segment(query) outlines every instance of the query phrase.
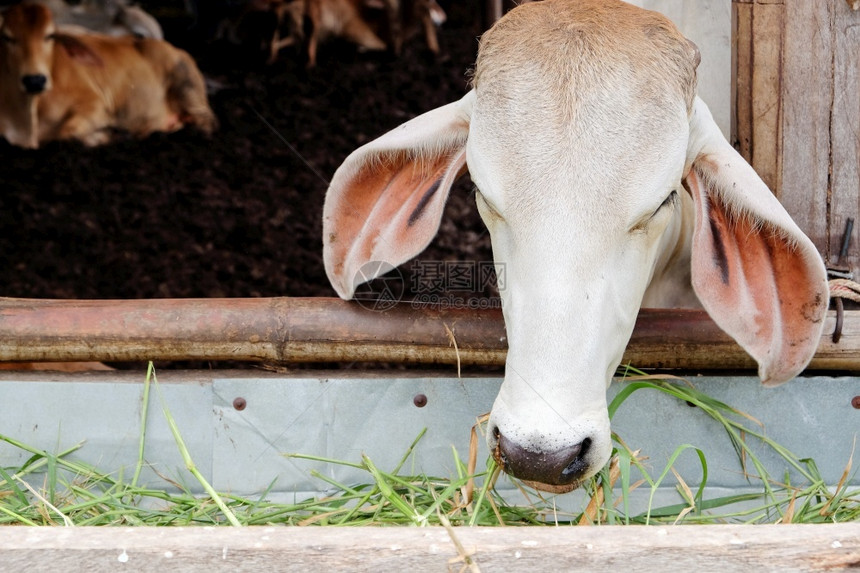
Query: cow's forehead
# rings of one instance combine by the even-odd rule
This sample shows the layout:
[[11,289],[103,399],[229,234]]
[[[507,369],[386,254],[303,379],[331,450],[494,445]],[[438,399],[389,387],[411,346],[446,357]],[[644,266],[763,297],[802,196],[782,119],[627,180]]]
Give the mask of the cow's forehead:
[[689,134],[689,123],[685,105],[677,98],[668,100],[675,105],[630,106],[630,98],[616,92],[600,101],[591,102],[570,113],[570,119],[561,119],[562,114],[552,101],[506,100],[506,106],[494,105],[482,97],[481,89],[477,87],[467,143],[467,159],[472,179],[484,195],[495,203],[496,209],[510,217],[533,217],[538,210],[549,216],[599,218],[603,215],[618,218],[617,223],[623,226],[627,217],[637,217],[640,210],[654,209],[672,188],[678,189],[685,164]]
[[37,30],[46,28],[53,23],[50,11],[44,6],[40,4],[24,4],[20,9],[8,11],[0,21],[3,28],[8,31]]
[[687,117],[694,94],[697,51],[663,16],[619,3],[546,0],[515,9],[482,38],[474,83],[476,95],[470,131],[470,169],[475,170],[476,183],[504,190],[509,200],[531,193],[522,186],[539,187],[544,198],[550,189],[562,192],[575,180],[579,191],[593,189],[596,201],[603,200],[605,188],[652,189],[662,194],[666,185],[677,184],[683,167],[688,130]]
[[544,94],[551,101],[563,101],[592,94],[596,97],[609,95],[609,91],[621,85],[635,86],[637,99],[672,100],[678,98],[691,110],[695,92],[695,70],[699,61],[698,49],[686,39],[668,19],[656,12],[647,11],[616,0],[545,0],[524,5],[513,10],[482,36],[474,76],[474,85],[486,93],[485,97],[496,97],[499,104],[518,91],[532,96]]

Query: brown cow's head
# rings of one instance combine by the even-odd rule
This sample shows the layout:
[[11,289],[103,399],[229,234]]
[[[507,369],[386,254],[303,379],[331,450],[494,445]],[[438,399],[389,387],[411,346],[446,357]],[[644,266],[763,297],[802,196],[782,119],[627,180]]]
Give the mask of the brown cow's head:
[[36,95],[49,90],[51,86],[51,68],[56,37],[55,27],[51,13],[46,7],[38,4],[18,4],[5,12],[0,23],[0,53],[5,67],[10,76],[18,78],[18,87],[25,93]]

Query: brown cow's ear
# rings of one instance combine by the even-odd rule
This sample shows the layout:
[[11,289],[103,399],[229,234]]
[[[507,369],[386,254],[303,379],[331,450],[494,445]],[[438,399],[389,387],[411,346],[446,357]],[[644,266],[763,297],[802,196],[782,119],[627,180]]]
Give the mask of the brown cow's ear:
[[716,323],[736,340],[759,363],[759,374],[764,384],[778,384],[793,378],[805,368],[818,348],[829,299],[829,291],[823,262],[817,250],[754,171],[724,138],[702,100],[697,100],[691,124],[692,163],[684,184],[694,200],[696,217],[692,248],[692,283],[697,296]]
[[461,100],[421,115],[354,151],[336,171],[326,195],[323,216],[323,250],[326,272],[335,290],[344,299],[351,299],[356,287],[407,261],[421,252],[430,242],[437,232],[448,194],[453,183],[465,170],[465,150],[473,96],[471,92]]
[[55,42],[65,50],[69,57],[85,65],[96,67],[103,67],[104,63],[101,57],[81,40],[76,37],[71,35],[58,33],[54,35]]

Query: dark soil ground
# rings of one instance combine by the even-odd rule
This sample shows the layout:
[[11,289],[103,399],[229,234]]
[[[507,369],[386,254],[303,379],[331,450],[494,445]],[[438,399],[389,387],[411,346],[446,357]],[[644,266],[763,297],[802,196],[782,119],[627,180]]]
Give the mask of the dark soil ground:
[[[442,53],[435,59],[420,37],[409,41],[399,59],[389,54],[360,54],[349,44],[336,42],[323,45],[317,68],[306,71],[302,58],[287,50],[276,64],[266,67],[260,54],[220,42],[204,43],[202,31],[182,20],[163,23],[168,40],[191,51],[214,88],[209,98],[221,126],[211,138],[191,129],[137,140],[122,136],[108,146],[90,149],[73,142],[52,143],[34,152],[0,142],[0,296],[80,299],[198,297],[335,296],[324,274],[321,255],[321,211],[328,179],[350,151],[412,117],[461,97],[468,89],[468,70],[474,65],[481,16],[450,1],[448,22],[441,30]],[[491,261],[489,238],[477,214],[467,176],[453,190],[439,236],[421,259]]]

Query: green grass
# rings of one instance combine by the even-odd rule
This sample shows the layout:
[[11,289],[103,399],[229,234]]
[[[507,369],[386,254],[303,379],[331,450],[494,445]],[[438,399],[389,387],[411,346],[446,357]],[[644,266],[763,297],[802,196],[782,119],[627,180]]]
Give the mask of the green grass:
[[[679,380],[656,379],[631,370],[625,373],[630,381],[609,405],[611,416],[637,391],[661,392],[697,407],[719,425],[737,453],[740,469],[760,492],[717,498],[704,496],[708,480],[708,444],[680,444],[658,472],[650,470],[642,453],[631,451],[622,438],[616,435],[613,462],[585,486],[592,501],[582,511],[571,513],[558,510],[553,499],[513,481],[522,493],[521,501],[515,503],[495,489],[500,471],[490,459],[482,472],[475,472],[479,427],[472,428],[472,446],[465,460],[452,448],[456,475],[443,477],[404,474],[403,469],[425,432],[420,433],[394,468],[380,469],[367,455],[355,461],[333,460],[296,453],[282,455],[355,468],[366,473],[364,484],[344,484],[311,470],[329,495],[292,504],[268,502],[269,490],[251,499],[215,491],[198,470],[165,401],[161,406],[189,476],[198,483],[206,495],[193,495],[189,487],[165,477],[165,489],[138,486],[145,463],[143,455],[151,387],[160,396],[155,372],[150,365],[145,382],[138,460],[130,478],[121,470],[109,473],[75,459],[81,444],[53,454],[0,434],[0,441],[30,454],[20,467],[0,469],[0,525],[262,525],[266,524],[354,526],[359,525],[503,525],[721,523],[824,523],[860,520],[860,491],[847,485],[852,474],[850,458],[839,484],[825,484],[813,459],[801,459],[769,437],[754,419]],[[681,503],[669,506],[653,506],[654,494],[671,474]],[[694,456],[701,468],[701,476],[693,486],[676,470],[675,464],[680,456]],[[631,492],[644,489],[650,502],[645,512],[631,513]],[[781,463],[774,476],[755,453],[764,449],[777,454]],[[799,483],[789,483],[789,471]]]

